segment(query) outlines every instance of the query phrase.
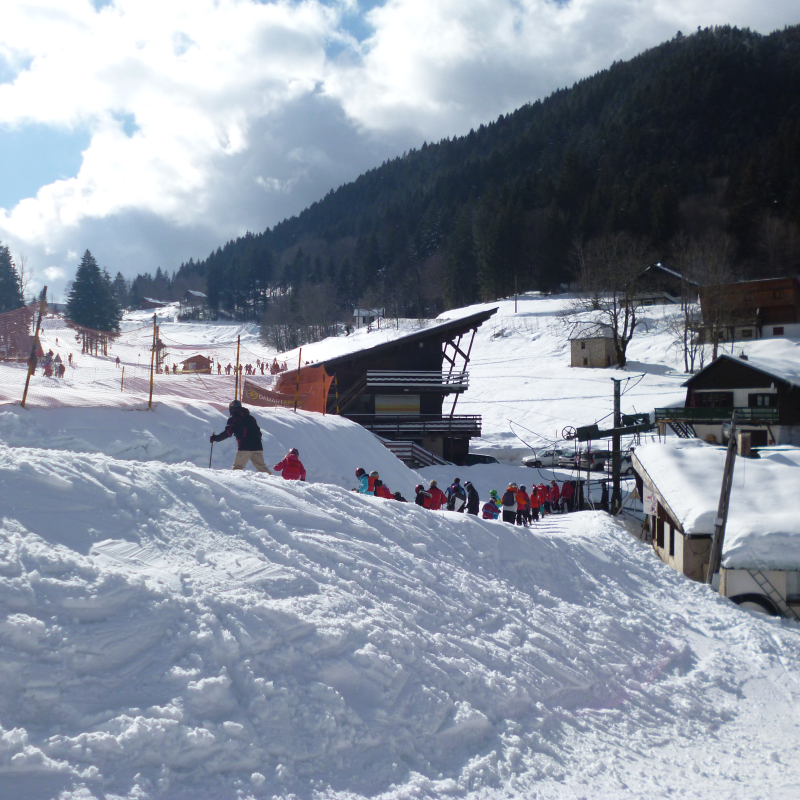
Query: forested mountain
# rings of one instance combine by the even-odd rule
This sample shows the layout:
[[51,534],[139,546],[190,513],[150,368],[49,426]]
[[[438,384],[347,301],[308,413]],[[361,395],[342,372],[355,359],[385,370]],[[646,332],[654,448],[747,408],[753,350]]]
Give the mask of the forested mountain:
[[549,290],[572,277],[574,245],[619,230],[650,241],[653,255],[669,262],[678,244],[724,236],[733,244],[733,267],[741,277],[792,274],[800,272],[800,26],[767,35],[721,26],[674,39],[458,138],[423,145],[331,192],[302,213],[259,234],[249,234],[220,248],[203,261],[181,265],[177,276],[187,281],[205,277],[211,306],[237,316],[315,324],[359,305],[386,307],[387,315],[431,315],[447,307],[509,294],[515,288]]

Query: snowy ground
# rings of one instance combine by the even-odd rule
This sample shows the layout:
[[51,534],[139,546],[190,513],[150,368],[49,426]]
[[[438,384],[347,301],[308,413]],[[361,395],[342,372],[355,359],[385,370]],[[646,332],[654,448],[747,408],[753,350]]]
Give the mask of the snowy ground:
[[[0,406],[0,798],[35,800],[220,800],[274,797],[399,800],[414,797],[493,798],[794,798],[800,795],[798,700],[800,696],[800,625],[748,613],[668,568],[607,515],[592,512],[549,518],[530,530],[353,494],[355,466],[377,468],[390,487],[407,495],[419,479],[366,431],[338,417],[257,410],[270,466],[296,445],[310,474],[306,485],[229,469],[235,445],[216,444],[210,470],[208,433],[221,430],[229,388],[221,377],[212,393],[185,376],[184,394],[162,395],[151,413],[138,397],[114,390],[116,352],[131,366],[138,352],[131,341],[106,359],[82,356],[79,367],[100,376],[80,383],[81,407]],[[512,318],[513,300],[475,341],[471,392],[459,401],[458,411],[484,413],[485,447],[503,455],[524,449],[509,428],[508,417],[541,437],[552,437],[563,422],[591,422],[609,413],[612,371],[569,370],[551,300],[525,298]],[[650,371],[631,371],[625,402],[638,411],[679,401],[683,392],[660,333],[631,356]],[[175,326],[170,336],[188,350],[227,354],[241,335],[255,353],[255,335],[239,326]],[[537,470],[505,465],[425,469],[425,477],[472,479],[480,491],[541,479]],[[383,331],[317,344],[318,352],[391,335]],[[770,352],[791,351],[795,343],[775,341]],[[39,398],[63,391],[43,383]],[[52,320],[45,332],[55,340],[59,326]]]

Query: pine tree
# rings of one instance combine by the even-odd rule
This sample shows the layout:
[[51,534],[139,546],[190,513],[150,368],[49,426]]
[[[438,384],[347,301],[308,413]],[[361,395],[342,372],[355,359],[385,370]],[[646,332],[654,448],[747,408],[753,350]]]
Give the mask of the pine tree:
[[7,246],[0,245],[0,313],[13,310],[22,307],[24,303],[20,279]]
[[102,272],[88,249],[83,255],[68,297],[66,312],[67,319],[80,326],[100,331],[118,331],[121,314],[110,276],[107,272]]

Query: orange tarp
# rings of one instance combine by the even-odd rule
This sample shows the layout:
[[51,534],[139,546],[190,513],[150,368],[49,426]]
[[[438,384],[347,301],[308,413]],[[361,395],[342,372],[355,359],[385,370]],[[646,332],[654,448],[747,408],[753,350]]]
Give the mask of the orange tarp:
[[299,387],[298,383],[298,369],[281,373],[274,390],[260,387],[245,379],[243,386],[242,401],[248,405],[274,407],[278,406],[293,408],[297,396],[297,407],[306,411],[326,413],[328,391],[334,378],[326,374],[323,364],[313,366],[303,367],[299,370]]

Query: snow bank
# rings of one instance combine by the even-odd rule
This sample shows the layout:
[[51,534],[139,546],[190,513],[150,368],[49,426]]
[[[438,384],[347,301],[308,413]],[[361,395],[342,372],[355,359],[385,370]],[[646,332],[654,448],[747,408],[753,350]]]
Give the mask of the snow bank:
[[[775,448],[760,459],[736,458],[723,555],[723,567],[732,568],[800,569],[800,496],[797,491],[800,463],[795,448]],[[687,533],[713,533],[727,449],[695,440],[668,439],[665,443],[644,445],[636,450],[637,457]]]
[[[775,671],[799,680],[800,637],[776,620],[751,618],[699,584],[690,584],[660,563],[604,514],[575,514],[528,530],[361,496],[333,484],[297,484],[268,476],[3,445],[0,449],[0,496],[4,497],[0,535],[0,797],[110,798],[367,797],[455,796],[652,797],[675,793],[694,798],[711,789],[734,798],[745,779],[769,787],[800,780],[793,737],[780,716],[771,727],[780,691],[766,680]],[[741,695],[758,692],[751,716],[737,720]]]
[[[26,409],[15,406],[0,408],[0,442],[16,447],[33,447],[85,453],[103,453],[119,459],[191,464],[207,467],[211,453],[209,434],[224,430],[228,408],[201,402],[189,405],[177,401],[170,403],[157,403],[152,412],[146,409],[92,408]],[[261,428],[265,460],[270,468],[285,456],[290,448],[296,447],[307,470],[309,481],[331,483],[344,488],[354,488],[357,484],[354,473],[358,466],[377,470],[389,487],[407,494],[421,477],[402,463],[374,436],[364,428],[342,417],[277,409],[250,408]],[[214,445],[212,465],[216,469],[231,469],[236,449],[235,438]]]

